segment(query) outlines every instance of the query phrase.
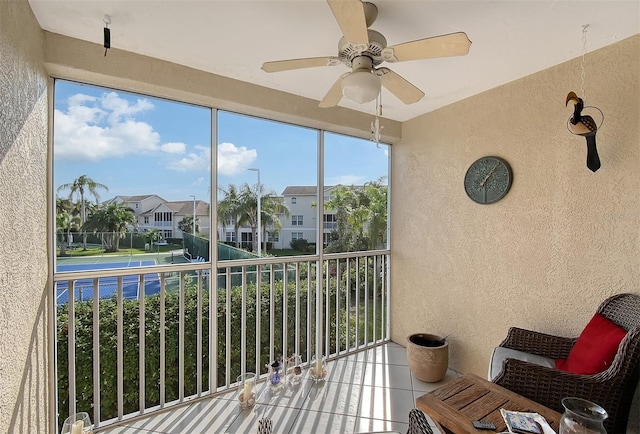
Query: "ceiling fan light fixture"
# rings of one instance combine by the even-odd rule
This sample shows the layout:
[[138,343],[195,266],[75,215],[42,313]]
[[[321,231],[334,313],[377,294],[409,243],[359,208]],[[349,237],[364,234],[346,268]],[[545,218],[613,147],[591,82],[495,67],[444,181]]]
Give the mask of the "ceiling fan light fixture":
[[379,95],[381,88],[381,82],[379,78],[368,70],[357,70],[342,79],[342,91],[344,97],[354,102],[361,104],[372,101]]
[[373,101],[380,95],[382,86],[406,105],[418,102],[425,96],[424,92],[396,73],[385,67],[378,68],[382,62],[398,62],[464,55],[468,54],[471,42],[465,32],[459,32],[439,35],[388,46],[384,35],[369,28],[376,19],[378,10],[374,4],[366,0],[327,0],[343,36],[339,39],[337,56],[298,58],[263,63],[262,69],[267,73],[325,66],[334,66],[342,63],[352,70],[338,77],[318,105],[323,108],[337,106],[343,98],[361,104]]

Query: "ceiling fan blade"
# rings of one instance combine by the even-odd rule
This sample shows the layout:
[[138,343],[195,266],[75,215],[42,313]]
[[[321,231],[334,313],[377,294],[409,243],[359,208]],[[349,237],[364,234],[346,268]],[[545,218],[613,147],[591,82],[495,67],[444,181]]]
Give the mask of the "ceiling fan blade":
[[340,59],[334,56],[322,57],[309,58],[293,59],[278,61],[265,62],[262,67],[264,71],[269,73],[276,72],[306,68],[326,66],[333,66],[341,64]]
[[368,44],[369,40],[364,8],[363,4],[361,0],[327,0],[328,3],[344,36],[347,41],[360,44]]
[[398,98],[405,104],[411,104],[416,102],[423,98],[425,94],[419,89],[398,74],[386,68],[380,68],[377,72],[382,72],[381,79],[381,84]]
[[464,31],[455,33],[428,38],[400,44],[382,49],[382,56],[385,61],[392,62],[456,56],[466,55],[469,51],[471,42]]
[[324,97],[318,106],[323,108],[332,107],[338,105],[343,96],[342,89],[342,78],[350,73],[345,73],[337,79]]

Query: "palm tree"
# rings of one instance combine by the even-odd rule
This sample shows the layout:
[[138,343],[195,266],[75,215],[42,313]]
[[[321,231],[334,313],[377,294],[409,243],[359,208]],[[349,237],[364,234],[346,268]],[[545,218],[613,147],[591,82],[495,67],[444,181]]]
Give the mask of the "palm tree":
[[[104,189],[108,192],[108,187],[93,180],[86,175],[82,175],[71,183],[60,185],[57,190],[59,193],[59,191],[68,189],[70,191],[69,196],[69,200],[73,200],[74,196],[78,197],[81,205],[81,210],[80,214],[81,220],[81,224],[83,227],[87,219],[87,212],[85,200],[85,194],[88,193],[94,197],[97,205],[99,199],[99,195],[97,191],[98,188]],[[83,235],[83,249],[86,250],[86,231]]]
[[[61,234],[60,247],[60,256],[66,256],[66,248],[71,239],[71,232],[74,228],[76,231],[80,224],[78,207],[68,199],[56,198],[56,232]],[[64,234],[66,231],[66,241],[64,236]]]
[[152,249],[153,243],[161,239],[161,236],[158,229],[153,229],[146,231],[144,235],[145,239],[148,243],[151,250]]
[[[289,212],[285,205],[283,198],[278,196],[273,191],[265,192],[264,184],[259,186],[260,192],[257,184],[253,187],[244,182],[239,188],[232,184],[227,189],[219,188],[225,196],[218,204],[218,217],[224,228],[227,221],[233,221],[237,247],[239,243],[239,228],[243,225],[250,226],[253,234],[252,247],[255,252],[257,249],[257,234],[260,229],[263,236],[267,227],[273,228],[278,232],[281,228],[279,216],[283,214],[288,216]],[[261,226],[258,230],[257,201],[258,195],[260,195],[261,205]],[[263,241],[264,251],[266,251],[266,237],[260,236]]]
[[[63,210],[64,211],[56,211],[56,232],[61,233],[60,246],[60,256],[66,256],[66,247],[67,243],[64,238],[63,234],[65,229],[68,228],[70,219],[69,213]],[[57,199],[57,202],[61,200]]]
[[267,227],[273,228],[273,232],[279,232],[281,229],[281,222],[279,217],[282,215],[289,216],[289,211],[284,202],[284,199],[280,196],[276,196],[274,192],[261,196],[261,238],[264,252],[267,252],[267,240],[264,235]]
[[105,232],[106,236],[104,237],[105,249],[108,252],[114,252],[118,250],[119,246],[119,241],[127,231],[128,225],[136,223],[136,217],[134,211],[120,203],[113,203],[108,205],[97,208],[91,215],[82,227],[84,231],[90,230],[94,233],[101,232]]
[[[189,234],[193,233],[194,216],[190,215],[191,216],[186,216],[181,219],[178,223],[178,229],[185,233]],[[196,226],[195,225],[196,232],[198,231],[197,220],[196,218],[195,222]]]
[[[282,214],[289,215],[288,208],[285,206],[283,198],[279,196],[273,191],[266,192],[263,183],[252,188],[246,182],[241,188],[239,196],[240,200],[240,206],[238,207],[241,216],[239,224],[248,224],[252,229],[252,234],[257,235],[259,229],[262,232],[260,238],[264,248],[262,250],[266,251],[266,241],[264,235],[266,226],[275,227],[278,231],[282,228],[278,216]],[[260,213],[261,227],[258,228],[258,218],[257,200],[258,196],[260,197],[261,207]],[[257,236],[253,236],[253,250],[255,251],[257,247]]]
[[241,223],[242,215],[244,207],[239,194],[238,189],[235,185],[230,184],[227,190],[220,188],[220,192],[224,195],[223,199],[218,203],[218,218],[222,225],[224,231],[227,222],[232,221],[234,225],[235,240],[236,247],[239,247],[239,230]]
[[[259,192],[257,190],[257,184],[255,189],[245,182],[240,188],[238,195],[238,202],[236,210],[238,212],[239,218],[237,222],[238,225],[247,225],[251,228],[252,238],[252,250],[257,251],[258,218],[257,205],[257,200]],[[262,191],[262,185],[260,187]]]

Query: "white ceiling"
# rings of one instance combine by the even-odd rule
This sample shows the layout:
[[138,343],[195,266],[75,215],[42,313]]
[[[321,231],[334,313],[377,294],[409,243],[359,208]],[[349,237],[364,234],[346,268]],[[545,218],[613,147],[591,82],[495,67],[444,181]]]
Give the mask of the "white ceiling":
[[[260,70],[264,61],[310,57],[335,56],[341,32],[327,3],[322,0],[123,0],[30,0],[31,7],[42,28],[48,31],[102,44],[105,14],[111,17],[111,48],[134,52],[314,99],[320,101],[337,78],[349,69],[343,65],[270,73]],[[583,25],[588,24],[586,31],[586,51],[590,52],[640,32],[640,0],[562,0],[504,1],[482,0],[373,0],[379,10],[377,19],[371,27],[385,36],[389,45],[460,31],[466,32],[472,44],[467,56],[381,64],[398,73],[425,92],[426,96],[417,103],[405,105],[387,91],[382,91],[383,117],[403,121],[582,55],[583,47]],[[343,99],[339,105],[369,113],[375,113],[374,102],[361,105]],[[580,91],[581,70],[575,70],[576,93]]]

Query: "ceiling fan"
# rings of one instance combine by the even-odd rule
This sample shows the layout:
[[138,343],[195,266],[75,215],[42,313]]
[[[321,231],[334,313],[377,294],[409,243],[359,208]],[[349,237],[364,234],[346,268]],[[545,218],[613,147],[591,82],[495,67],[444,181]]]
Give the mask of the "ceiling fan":
[[398,74],[385,67],[377,67],[383,62],[393,62],[466,55],[472,43],[464,32],[451,33],[404,43],[388,47],[385,37],[380,33],[369,28],[377,17],[378,9],[373,3],[356,0],[327,0],[343,34],[338,44],[338,56],[317,57],[265,62],[261,68],[265,71],[271,73],[312,67],[346,65],[352,71],[343,74],[338,78],[320,103],[320,107],[335,107],[343,97],[360,104],[375,100],[383,86],[403,102],[408,105],[417,102],[424,96],[423,92]]

